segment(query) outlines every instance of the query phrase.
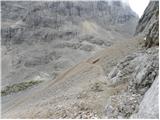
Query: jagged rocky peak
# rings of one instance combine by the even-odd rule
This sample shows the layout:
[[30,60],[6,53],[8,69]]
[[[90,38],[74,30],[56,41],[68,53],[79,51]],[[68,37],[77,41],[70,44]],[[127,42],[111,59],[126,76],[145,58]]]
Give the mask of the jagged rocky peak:
[[145,41],[145,47],[147,47],[147,48],[152,46],[159,45],[159,1],[151,1],[145,10],[143,15],[140,19],[137,26],[136,31],[136,35],[138,34],[142,34],[145,38],[144,37]]

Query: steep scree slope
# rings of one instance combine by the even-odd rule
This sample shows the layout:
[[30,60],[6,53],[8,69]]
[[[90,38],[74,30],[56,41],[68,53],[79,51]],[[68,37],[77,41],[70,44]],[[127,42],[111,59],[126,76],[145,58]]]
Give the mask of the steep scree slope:
[[28,80],[52,80],[63,70],[76,64],[77,63],[93,54],[94,52],[110,46],[115,42],[131,37],[135,28],[136,22],[138,19],[137,15],[131,10],[129,6],[124,4],[120,2],[107,2],[103,1],[87,2],[70,2],[64,1],[51,2],[17,1],[2,1],[1,5],[2,9],[1,11],[2,15],[2,26],[1,30],[2,34],[2,86],[10,85],[16,83],[22,82]]

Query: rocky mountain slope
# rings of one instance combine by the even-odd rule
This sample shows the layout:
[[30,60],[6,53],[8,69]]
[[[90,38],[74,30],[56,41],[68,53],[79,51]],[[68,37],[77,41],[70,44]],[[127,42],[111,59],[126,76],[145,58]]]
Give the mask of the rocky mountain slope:
[[106,2],[102,1],[88,2],[64,2],[60,1],[54,2],[37,2],[29,1],[31,2],[2,1],[2,13],[2,69],[2,86],[5,86],[14,84],[28,80],[53,80],[59,73],[65,69],[74,65],[98,51],[107,47],[111,46],[114,42],[130,38],[133,33],[135,29],[136,22],[138,19],[137,15],[131,10],[129,6],[124,4],[120,2]]
[[[11,4],[8,2],[2,2],[2,15],[7,22],[2,20],[2,36],[3,41],[2,62],[2,74],[3,75],[2,85],[14,84],[18,90],[8,88],[6,94],[2,98],[2,117],[5,118],[159,118],[158,107],[158,74],[159,68],[158,58],[159,47],[153,42],[147,43],[150,41],[157,41],[158,35],[157,28],[152,26],[158,26],[159,7],[156,6],[157,2],[150,2],[138,24],[136,30],[136,35],[141,34],[146,30],[148,31],[144,35],[137,38],[131,38],[137,18],[127,5],[117,2],[105,2],[101,1],[99,2],[45,2],[45,4],[40,2],[32,2],[32,6],[26,2]],[[43,77],[43,82],[37,86],[26,89],[19,85],[16,86],[17,82],[27,81],[29,78],[33,80],[41,80]],[[24,33],[22,29],[15,32],[17,36],[11,35],[15,28],[10,26],[14,20],[17,21],[16,19],[21,19],[21,23],[25,24]],[[45,61],[47,57],[43,60],[43,55],[50,56],[53,51],[55,51],[54,57],[48,62]],[[17,62],[15,66],[6,64],[8,60]],[[145,48],[140,47],[139,40],[145,44]],[[150,26],[138,31],[143,27],[143,23]],[[29,8],[33,12],[28,12],[24,15],[27,10],[25,8]],[[55,24],[50,24],[55,18],[57,19]],[[19,14],[11,17],[12,12]],[[52,17],[52,9],[56,15]],[[56,74],[50,74],[50,71],[54,71]],[[23,41],[17,38],[22,38],[24,37]],[[56,64],[62,61],[63,64]],[[11,68],[12,72],[7,73]],[[14,24],[19,26],[19,22]],[[42,31],[38,34],[35,34],[39,31]],[[22,41],[20,42],[14,42],[18,40]],[[35,76],[37,71],[39,75]],[[93,49],[89,49],[91,45]],[[43,75],[39,73],[43,71]],[[73,35],[74,31],[77,34]],[[25,9],[20,11],[18,9]],[[69,61],[73,63],[68,64]],[[26,90],[21,91],[22,88]],[[46,35],[47,37],[41,38]],[[20,62],[17,61],[21,58]],[[15,60],[15,55],[17,59]]]

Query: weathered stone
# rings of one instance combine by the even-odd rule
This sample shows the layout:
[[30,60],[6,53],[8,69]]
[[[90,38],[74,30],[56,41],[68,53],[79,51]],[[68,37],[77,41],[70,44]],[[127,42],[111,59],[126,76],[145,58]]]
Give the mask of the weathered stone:
[[144,13],[140,20],[139,21],[139,22],[136,29],[136,35],[142,33],[140,34],[144,34],[145,39],[144,44],[144,46],[148,48],[152,46],[156,46],[159,45],[159,1],[151,1],[144,12]]
[[132,115],[131,118],[135,118],[138,119],[136,118],[151,119],[158,119],[159,117],[159,78],[157,77],[150,88],[149,89],[145,94],[143,99],[139,106],[139,110],[138,113]]

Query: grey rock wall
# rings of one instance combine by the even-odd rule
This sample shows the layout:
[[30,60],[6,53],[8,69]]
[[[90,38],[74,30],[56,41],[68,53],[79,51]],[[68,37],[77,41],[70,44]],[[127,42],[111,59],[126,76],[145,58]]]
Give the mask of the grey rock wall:
[[[158,113],[156,110],[158,109],[153,106],[158,106],[158,102],[152,102],[152,97],[155,101],[158,101],[157,86],[154,90],[155,82],[153,85],[152,83],[158,80],[154,80],[158,78],[159,65],[158,48],[150,48],[150,49],[137,52],[128,56],[119,62],[116,67],[112,70],[108,76],[107,81],[109,86],[117,86],[121,84],[125,84],[127,83],[128,88],[124,91],[122,91],[116,95],[112,96],[111,97],[106,106],[105,111],[107,118],[130,118],[131,115],[134,114],[139,111],[139,118],[158,118]],[[149,112],[153,107],[152,115],[151,117]],[[153,94],[150,93],[146,93],[151,90]],[[145,105],[146,109],[143,109]],[[143,104],[141,105],[139,107],[139,104]],[[151,103],[152,104],[147,104],[147,103]]]
[[159,47],[158,49],[159,43],[159,2],[157,1],[151,1],[145,10],[143,15],[139,21],[137,26],[135,35],[142,35],[144,38],[144,46],[145,48],[138,51],[132,54],[127,56],[117,64],[115,68],[109,73],[107,81],[109,86],[117,86],[121,84],[126,84],[127,82],[127,89],[113,96],[111,96],[105,108],[105,113],[107,118],[121,118],[152,119],[158,119],[159,117],[159,101],[158,103],[159,95],[159,90],[158,92],[159,84],[159,77],[158,79],[159,73]]
[[145,39],[144,44],[145,42],[145,47],[149,48],[149,47],[157,45],[159,45],[159,1],[151,1],[145,10],[143,15],[140,19],[137,26],[136,31],[136,35],[139,34],[144,34]]
[[[135,27],[136,23],[138,19],[137,15],[132,11],[128,5],[123,5],[120,1],[119,5],[118,2],[113,2],[110,5],[109,2],[102,1],[94,2],[64,2],[60,1],[56,2],[19,2],[7,2],[3,1],[2,4],[2,44],[5,44],[9,42],[13,44],[20,44],[25,41],[26,42],[30,41],[31,44],[33,40],[37,41],[37,39],[48,41],[52,41],[52,40],[57,38],[57,37],[61,38],[56,31],[64,31],[64,26],[73,27],[73,25],[77,25],[81,22],[85,20],[90,20],[95,22],[99,24],[102,28],[107,29],[113,29],[115,26],[117,31],[122,32],[126,34],[133,34]],[[74,36],[80,34],[78,28],[65,32],[63,36],[67,37],[69,35]],[[129,28],[125,28],[126,24],[130,25]],[[40,35],[38,38],[38,33]],[[41,33],[38,32],[41,30]],[[13,25],[11,26],[7,24]]]
[[131,118],[144,118],[151,119],[155,119],[159,118],[159,77],[157,77],[154,81],[150,89],[146,92],[142,101],[140,104],[138,113],[132,115]]

